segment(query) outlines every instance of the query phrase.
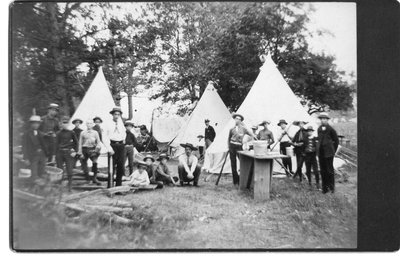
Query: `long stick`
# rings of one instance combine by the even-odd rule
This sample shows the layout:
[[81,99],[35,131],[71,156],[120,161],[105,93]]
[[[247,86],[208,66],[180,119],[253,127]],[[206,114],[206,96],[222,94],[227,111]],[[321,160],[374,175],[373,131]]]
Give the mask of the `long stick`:
[[[272,151],[274,149],[276,145],[280,142],[284,135],[282,135],[279,139],[274,145],[271,149]],[[292,124],[290,124],[288,128],[287,127],[286,132],[289,130]],[[289,138],[290,138],[288,134],[287,134]]]
[[222,174],[224,167],[224,166],[226,162],[229,151],[228,151],[225,156],[224,161],[222,166],[218,177],[216,183],[217,186],[219,182],[222,175]]

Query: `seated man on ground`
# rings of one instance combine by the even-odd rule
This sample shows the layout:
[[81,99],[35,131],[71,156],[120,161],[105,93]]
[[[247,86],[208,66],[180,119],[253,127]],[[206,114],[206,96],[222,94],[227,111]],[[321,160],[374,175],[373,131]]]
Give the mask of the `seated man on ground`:
[[157,188],[163,188],[163,182],[161,181],[157,181],[156,178],[156,165],[154,164],[155,160],[152,155],[148,154],[147,154],[143,160],[146,164],[146,170],[151,184],[156,184],[157,186]]
[[160,163],[157,167],[156,170],[156,181],[161,181],[163,184],[168,185],[174,185],[177,183],[178,179],[177,177],[172,177],[171,172],[167,165],[167,161],[169,160],[169,156],[167,154],[163,153],[162,153],[157,160],[161,162]]
[[148,175],[146,171],[147,165],[145,162],[139,161],[138,162],[138,169],[133,172],[129,179],[128,185],[133,186],[146,186],[150,184],[150,181]]
[[183,186],[183,182],[187,182],[189,186],[191,184],[189,184],[192,180],[194,186],[198,186],[198,182],[200,175],[201,171],[201,167],[198,164],[198,159],[192,152],[197,149],[191,144],[189,143],[185,143],[187,144],[181,144],[181,146],[185,148],[185,153],[180,156],[179,158],[178,173],[179,173],[180,185]]

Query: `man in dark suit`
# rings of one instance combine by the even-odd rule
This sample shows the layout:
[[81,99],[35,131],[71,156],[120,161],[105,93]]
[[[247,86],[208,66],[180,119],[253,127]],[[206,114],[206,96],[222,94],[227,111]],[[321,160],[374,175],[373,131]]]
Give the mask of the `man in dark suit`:
[[321,124],[318,130],[318,144],[317,149],[320,167],[321,176],[322,180],[322,192],[326,193],[330,190],[333,194],[335,186],[333,160],[338,147],[339,143],[338,137],[336,131],[328,123],[330,118],[327,113],[323,112],[317,117],[321,120]]
[[39,116],[34,115],[29,119],[30,124],[30,128],[23,136],[23,146],[22,144],[23,157],[26,162],[30,167],[31,171],[31,177],[32,181],[36,180],[38,177],[42,177],[44,175],[46,160],[47,152],[47,147],[44,140],[44,134],[39,130],[41,119]]
[[56,134],[60,129],[59,121],[57,117],[59,109],[58,105],[54,103],[51,103],[48,107],[48,114],[42,117],[42,121],[40,125],[39,130],[43,132],[44,134],[44,142],[46,146],[47,152],[48,162],[55,163],[55,154],[56,156],[55,148]]
[[216,136],[216,134],[214,128],[210,125],[210,121],[209,119],[205,119],[205,126],[206,124],[205,133],[205,149],[206,149],[211,145],[214,140]]

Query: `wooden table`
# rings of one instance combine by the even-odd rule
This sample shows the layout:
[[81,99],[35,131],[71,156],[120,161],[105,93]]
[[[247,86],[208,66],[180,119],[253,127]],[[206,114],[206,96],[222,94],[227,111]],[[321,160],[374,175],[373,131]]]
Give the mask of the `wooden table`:
[[270,195],[272,174],[273,164],[273,160],[279,158],[285,158],[289,156],[278,154],[274,154],[259,156],[254,155],[254,150],[248,151],[238,151],[240,162],[240,182],[239,189],[244,190],[249,188],[254,187],[254,199],[262,201],[270,199]]

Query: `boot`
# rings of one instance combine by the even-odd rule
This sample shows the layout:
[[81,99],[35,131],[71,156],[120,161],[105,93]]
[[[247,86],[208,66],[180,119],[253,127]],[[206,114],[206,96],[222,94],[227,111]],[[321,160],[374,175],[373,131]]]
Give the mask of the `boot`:
[[92,180],[93,184],[100,185],[102,184],[98,181],[97,177],[96,177],[98,172],[97,167],[97,163],[93,163],[92,170],[92,171],[94,175],[93,174],[93,178]]

